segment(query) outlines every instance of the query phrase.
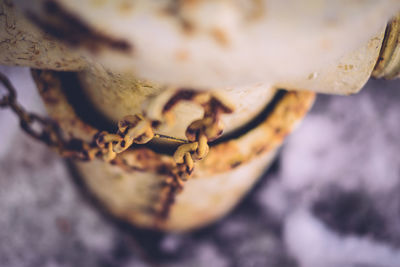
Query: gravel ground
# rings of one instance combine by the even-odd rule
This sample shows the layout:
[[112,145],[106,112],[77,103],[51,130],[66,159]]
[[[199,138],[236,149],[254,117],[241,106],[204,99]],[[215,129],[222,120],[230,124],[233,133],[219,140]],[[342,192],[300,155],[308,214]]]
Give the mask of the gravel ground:
[[[7,111],[0,111],[0,240],[0,266],[20,267],[25,266],[127,266],[171,266],[256,267],[260,266],[345,267],[400,267],[400,81],[370,81],[360,94],[348,97],[319,95],[314,107],[302,124],[287,140],[271,169],[242,202],[229,216],[209,227],[187,234],[160,234],[136,230],[102,213],[84,193],[81,186],[74,180],[66,162],[42,145],[25,136],[19,129],[14,116]],[[35,91],[27,69],[0,67],[0,71],[7,74],[14,82],[24,106],[43,113],[40,101]]]

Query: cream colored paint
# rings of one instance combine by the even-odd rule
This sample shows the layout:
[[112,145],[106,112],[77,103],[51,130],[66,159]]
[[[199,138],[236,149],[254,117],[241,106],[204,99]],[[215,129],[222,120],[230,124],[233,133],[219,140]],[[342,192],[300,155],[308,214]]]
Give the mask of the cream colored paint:
[[[282,0],[250,1],[244,9],[244,2],[227,0],[215,1],[210,0],[177,2],[172,0],[156,1],[141,0],[133,1],[122,1],[58,0],[67,10],[80,17],[94,29],[114,38],[122,38],[132,45],[133,49],[131,53],[122,53],[107,48],[99,54],[93,54],[95,59],[114,71],[129,72],[138,77],[162,84],[191,87],[199,89],[222,88],[237,88],[261,83],[266,84],[276,84],[303,79],[313,72],[329,65],[337,66],[343,57],[360,49],[372,38],[381,31],[390,18],[400,10],[400,2],[396,0],[371,1],[345,0],[332,1],[328,0]],[[27,10],[33,10],[40,13],[38,5],[43,0],[27,1],[18,0],[17,3]],[[349,94],[349,89],[342,91],[336,87],[301,88],[327,93]],[[177,6],[175,13],[167,12],[174,2]],[[185,23],[191,25],[191,30],[185,30]],[[360,89],[350,85],[354,93]],[[46,14],[40,14],[44,19]]]

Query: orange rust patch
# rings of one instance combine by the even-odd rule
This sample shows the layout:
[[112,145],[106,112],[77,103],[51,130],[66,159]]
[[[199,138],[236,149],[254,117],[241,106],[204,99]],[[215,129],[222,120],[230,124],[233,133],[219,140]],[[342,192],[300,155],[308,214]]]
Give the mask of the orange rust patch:
[[195,30],[195,28],[192,22],[191,22],[187,20],[182,18],[180,21],[183,32],[188,35],[192,34]]
[[226,171],[232,169],[232,165],[236,165],[233,167],[238,167],[238,162],[242,163],[246,160],[238,160],[242,157],[238,157],[238,154],[240,154],[239,149],[234,141],[229,141],[220,144],[216,146],[212,146],[207,156],[204,160],[198,162],[198,164],[201,168],[206,170],[211,173],[218,173]]
[[133,167],[131,168],[125,168],[125,170],[130,171],[139,171],[152,172],[161,175],[170,175],[171,169],[175,166],[172,158],[155,152],[147,148],[137,148],[135,149],[128,150],[118,155],[116,159],[115,163],[123,168],[125,165]]
[[217,43],[224,47],[225,47],[229,46],[230,42],[226,32],[222,29],[218,28],[215,28],[211,30],[211,35]]
[[134,6],[132,2],[125,1],[121,3],[120,3],[118,7],[119,13],[123,15],[127,15],[131,13],[133,9]]
[[260,145],[262,146],[255,147],[254,151],[255,155],[259,155],[264,153],[264,152],[268,151],[268,145]]
[[[298,120],[305,115],[314,100],[315,94],[308,92],[287,92],[274,109],[267,119],[255,128],[242,136],[236,138],[210,147],[210,151],[207,157],[203,160],[198,162],[197,168],[201,173],[205,172],[208,176],[230,170],[248,162],[259,154],[263,154],[278,147],[281,143],[286,135],[290,133],[293,127]],[[98,130],[93,128],[79,119],[73,109],[67,101],[61,88],[61,84],[56,72],[50,71],[33,71],[34,79],[46,104],[46,106],[53,119],[59,122],[62,129],[75,137],[85,139],[91,138]],[[147,148],[137,148],[121,154],[121,160],[127,161],[134,168],[129,171],[136,170],[148,171],[164,175],[169,175],[168,171],[174,164],[173,158],[170,156],[159,154]],[[180,97],[186,99],[192,99],[193,95],[184,91],[180,93]],[[177,101],[173,101],[163,108],[170,109]],[[243,151],[239,148],[243,146],[247,146],[252,148]],[[123,164],[116,162],[117,166]],[[58,104],[54,104],[58,100]]]
[[[311,107],[315,94],[307,92],[287,92],[279,101],[266,119],[246,133],[210,147],[210,152],[204,160],[198,162],[194,178],[206,179],[214,175],[229,171],[260,157],[261,154],[265,155],[279,147],[285,135],[290,132],[297,123]],[[161,176],[158,186],[162,187],[162,193],[156,195],[154,200],[149,201],[157,204],[155,209],[148,208],[148,212],[157,216],[152,218],[160,229],[165,229],[168,225],[169,221],[168,217],[171,209],[174,205],[176,195],[182,190],[183,182],[176,177],[180,176],[171,171],[175,165],[172,157],[157,153],[147,148],[143,147],[125,151],[112,163],[126,171],[142,171],[150,173],[156,173]],[[91,138],[98,130],[81,121],[65,97],[57,72],[49,71],[33,71],[37,86],[42,89],[40,94],[48,94],[59,99],[57,105],[52,105],[43,97],[48,110],[63,130],[78,138]],[[132,215],[127,219],[134,223],[140,220]],[[182,94],[183,98],[192,98],[191,94]],[[117,211],[110,209],[113,214],[119,213]],[[172,101],[169,106],[174,106]],[[130,164],[124,164],[125,160]],[[234,190],[231,194],[237,194]]]
[[166,180],[165,186],[162,190],[160,198],[159,205],[155,223],[155,226],[161,229],[163,225],[169,217],[171,209],[175,202],[177,194],[182,191],[183,187],[184,186],[180,185],[173,177],[173,180],[169,179]]

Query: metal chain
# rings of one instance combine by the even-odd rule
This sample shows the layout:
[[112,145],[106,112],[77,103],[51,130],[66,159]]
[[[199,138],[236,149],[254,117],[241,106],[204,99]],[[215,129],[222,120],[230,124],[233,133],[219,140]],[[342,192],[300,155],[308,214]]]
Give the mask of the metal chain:
[[177,164],[179,175],[183,180],[189,179],[194,169],[194,162],[205,158],[209,151],[208,142],[215,140],[222,134],[224,127],[220,119],[220,115],[226,113],[233,113],[234,108],[227,100],[218,95],[208,92],[199,92],[190,100],[204,108],[204,114],[202,119],[192,122],[188,127],[186,131],[186,137],[191,143],[180,145],[174,154],[174,159]]
[[134,143],[142,144],[148,142],[153,138],[154,134],[149,121],[138,115],[126,117],[118,123],[118,132],[114,134],[102,131],[96,134],[91,142],[87,142],[80,139],[74,138],[66,140],[57,123],[48,118],[44,118],[34,113],[28,112],[17,102],[17,95],[14,87],[5,75],[0,73],[0,81],[7,92],[0,99],[0,108],[10,108],[16,114],[19,119],[21,128],[29,135],[35,139],[40,141],[55,149],[64,157],[86,161],[91,160],[97,157],[107,161],[115,160],[116,154],[124,151]]
[[[133,144],[145,144],[155,137],[173,139],[173,138],[154,133],[155,126],[160,124],[160,122],[151,120],[141,115],[128,115],[118,122],[118,130],[115,134],[104,131],[100,131],[94,135],[93,140],[89,142],[74,138],[66,140],[58,124],[48,118],[44,118],[34,113],[28,112],[17,102],[17,97],[16,90],[6,76],[0,73],[0,82],[7,91],[0,99],[0,108],[9,108],[18,116],[21,128],[29,135],[35,139],[40,141],[57,150],[60,155],[64,157],[87,161],[99,158],[107,162],[114,160],[118,154],[126,150]],[[194,162],[203,159],[207,154],[209,150],[208,142],[214,140],[222,134],[223,126],[220,120],[220,115],[224,113],[229,113],[233,112],[233,107],[220,97],[214,94],[207,92],[201,92],[197,93],[192,93],[196,96],[191,100],[204,108],[204,117],[190,124],[186,131],[186,136],[189,142],[183,144],[178,147],[173,156],[176,163],[176,169],[171,170],[171,174],[177,179],[178,184],[182,180],[187,180],[192,174],[194,167]],[[170,111],[163,113],[163,117],[167,119],[171,117]],[[174,105],[179,102],[177,100]]]
[[18,116],[21,128],[28,134],[35,139],[43,142],[52,147],[60,148],[62,146],[61,141],[62,141],[60,133],[58,127],[51,119],[43,118],[36,114],[27,112],[25,110],[17,101],[16,90],[7,78],[7,77],[0,73],[0,81],[6,90],[6,94],[4,94],[0,99],[0,108],[9,108]]

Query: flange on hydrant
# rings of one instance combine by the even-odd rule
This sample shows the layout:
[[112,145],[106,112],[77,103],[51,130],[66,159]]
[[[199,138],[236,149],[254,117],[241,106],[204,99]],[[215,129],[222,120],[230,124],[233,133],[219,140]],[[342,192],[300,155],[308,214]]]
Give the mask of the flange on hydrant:
[[248,1],[210,0],[195,1],[89,0],[0,0],[0,64],[32,67],[33,78],[51,118],[44,118],[28,112],[19,105],[15,90],[5,76],[0,76],[4,91],[0,100],[0,106],[10,108],[18,115],[23,130],[57,151],[64,157],[73,159],[81,178],[89,189],[110,213],[139,227],[162,230],[181,231],[197,228],[213,222],[231,210],[253,185],[269,165],[283,140],[298,124],[311,107],[316,93],[345,94],[357,93],[370,77],[393,79],[400,75],[400,2],[396,0],[368,1],[289,0]]

